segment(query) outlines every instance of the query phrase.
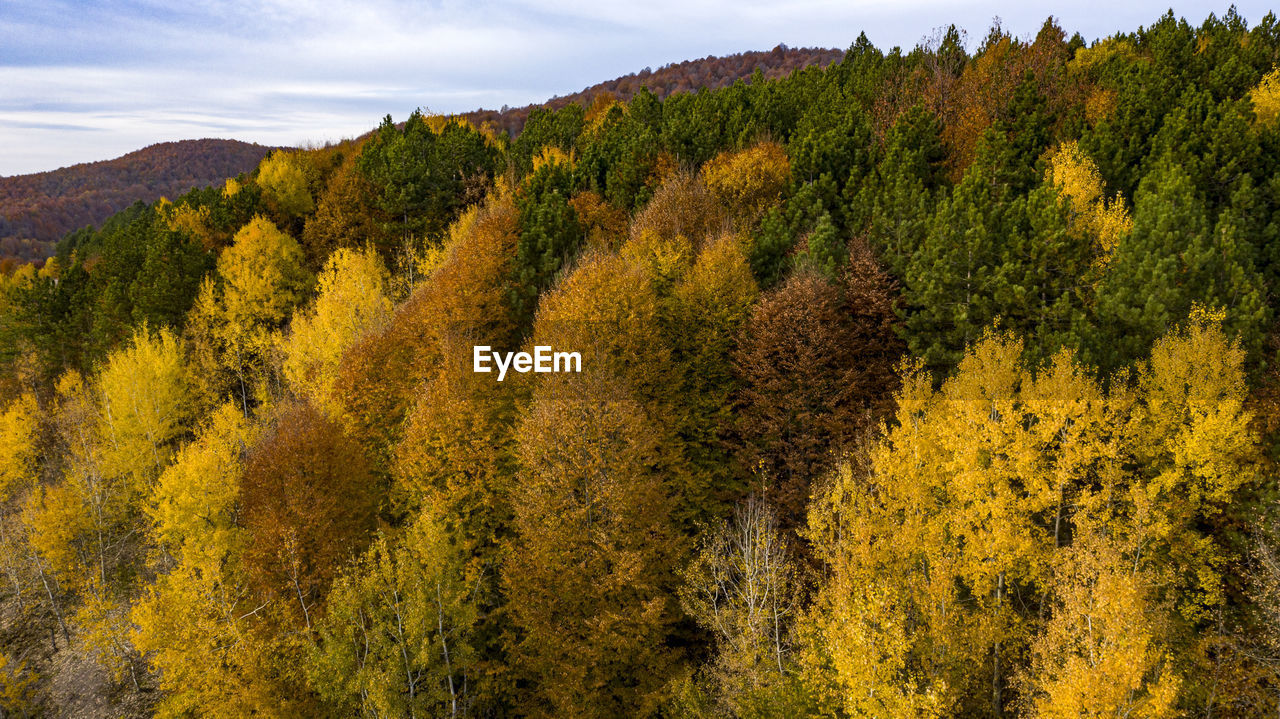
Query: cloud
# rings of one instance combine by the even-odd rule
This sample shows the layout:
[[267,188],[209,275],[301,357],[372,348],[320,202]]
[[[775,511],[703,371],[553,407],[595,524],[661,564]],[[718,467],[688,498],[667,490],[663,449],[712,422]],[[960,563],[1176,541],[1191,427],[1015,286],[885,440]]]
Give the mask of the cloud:
[[[958,23],[979,40],[994,15],[1003,17],[1005,28],[1019,35],[1033,35],[1049,10],[1024,3],[912,0],[891,4],[871,1],[657,0],[647,3],[595,1],[462,0],[338,0],[321,4],[302,0],[216,0],[206,3],[172,3],[155,0],[6,0],[0,19],[0,131],[8,146],[0,161],[0,174],[14,174],[113,157],[155,142],[205,136],[231,137],[270,144],[296,144],[340,139],[369,130],[387,113],[402,118],[419,105],[441,113],[535,102],[650,66],[777,45],[847,47],[862,30],[880,47],[913,46],[935,27]],[[1061,25],[1090,39],[1155,21],[1168,5],[1162,2],[1120,3],[1085,0],[1061,6]],[[1210,12],[1224,13],[1226,3],[1183,3],[1174,10],[1198,23]],[[1254,23],[1266,12],[1263,3],[1242,3],[1239,11]]]

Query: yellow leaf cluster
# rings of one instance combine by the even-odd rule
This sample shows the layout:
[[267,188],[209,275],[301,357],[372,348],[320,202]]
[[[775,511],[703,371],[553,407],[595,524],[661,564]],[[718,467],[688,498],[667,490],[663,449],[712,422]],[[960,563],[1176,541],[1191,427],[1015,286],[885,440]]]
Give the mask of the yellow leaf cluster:
[[314,210],[314,201],[309,188],[308,169],[306,156],[300,152],[288,152],[276,151],[263,160],[258,169],[258,183],[281,211],[287,215],[298,216],[308,214]]
[[1085,116],[1090,123],[1095,125],[1110,115],[1116,109],[1118,102],[1118,94],[1113,90],[1102,88],[1097,88],[1085,99]]
[[1079,237],[1092,239],[1096,246],[1100,264],[1105,265],[1118,244],[1132,229],[1132,219],[1120,196],[1107,200],[1103,195],[1103,185],[1100,173],[1094,163],[1074,140],[1060,146],[1051,157],[1047,173],[1049,181],[1058,188],[1060,196],[1068,206],[1070,227]]
[[134,335],[129,344],[111,354],[102,368],[98,380],[102,416],[101,433],[103,438],[102,471],[109,476],[132,476],[141,479],[157,475],[167,462],[171,451],[170,444],[185,428],[190,410],[182,361],[183,355],[177,338],[167,327],[154,332],[144,324]]
[[1139,57],[1137,50],[1127,38],[1112,36],[1099,41],[1090,47],[1078,49],[1067,67],[1074,72],[1084,72],[1102,64],[1113,58],[1121,58],[1127,60],[1133,60]]
[[1250,98],[1253,104],[1256,122],[1263,127],[1274,127],[1280,118],[1280,67],[1277,67],[1263,77],[1257,86],[1250,91]]
[[210,213],[209,206],[205,205],[195,206],[185,203],[174,208],[167,216],[167,224],[170,230],[184,233],[193,238],[199,240],[206,249],[216,246],[210,224]]
[[244,328],[257,324],[276,325],[282,324],[294,306],[300,302],[311,282],[304,267],[303,251],[297,242],[264,217],[257,216],[236,233],[233,244],[219,256],[217,265],[219,274],[225,281],[224,301],[228,321]]
[[393,304],[389,296],[390,277],[375,249],[367,247],[361,250],[342,248],[332,254],[318,278],[318,294],[313,305],[295,314],[287,334],[280,339],[283,358],[283,373],[295,392],[310,399],[318,406],[327,408],[342,354],[364,334],[381,330],[390,318]]
[[702,172],[703,181],[714,196],[724,204],[735,216],[749,218],[755,217],[778,199],[790,176],[789,159],[784,149],[776,142],[763,142],[737,152],[723,152],[707,163]]
[[533,158],[533,171],[536,172],[543,167],[551,167],[562,166],[566,169],[571,170],[574,164],[573,154],[553,145],[547,145],[542,148],[538,155]]
[[[1244,351],[1223,332],[1215,312],[1199,308],[1187,323],[1161,338],[1131,384],[1119,377],[1106,391],[1065,350],[1038,372],[1023,368],[1021,343],[1010,336],[989,333],[969,351],[954,374],[937,390],[919,364],[906,367],[896,420],[860,465],[847,460],[810,516],[810,538],[832,569],[830,585],[821,589],[811,623],[815,638],[808,667],[826,667],[847,713],[856,716],[921,716],[971,700],[962,689],[978,665],[998,671],[1003,654],[1031,649],[1034,665],[1021,679],[1036,708],[1032,716],[1173,716],[1182,682],[1167,658],[1177,623],[1206,621],[1223,602],[1228,550],[1203,531],[1259,479],[1259,445],[1245,401]],[[1055,612],[1044,626],[1018,613],[1009,598],[1014,585],[1023,596],[1040,596]]]
[[1155,719],[1179,716],[1177,702],[1181,681],[1160,639],[1169,633],[1166,616],[1154,601],[1152,578],[1129,560],[1135,548],[1125,547],[1114,537],[1084,523],[1073,546],[1065,551],[1054,578],[1060,603],[1045,628],[1032,643],[1032,669],[1027,673],[1030,716],[1039,719],[1065,719],[1086,716],[1138,716]]
[[0,415],[0,501],[5,501],[34,480],[36,467],[36,442],[38,430],[39,412],[35,396],[27,392],[11,402]]
[[236,544],[235,510],[243,451],[252,444],[257,432],[234,405],[226,404],[214,411],[197,440],[185,446],[158,479],[147,510],[153,521],[153,538],[172,556],[181,560],[202,561],[208,566],[216,566]]

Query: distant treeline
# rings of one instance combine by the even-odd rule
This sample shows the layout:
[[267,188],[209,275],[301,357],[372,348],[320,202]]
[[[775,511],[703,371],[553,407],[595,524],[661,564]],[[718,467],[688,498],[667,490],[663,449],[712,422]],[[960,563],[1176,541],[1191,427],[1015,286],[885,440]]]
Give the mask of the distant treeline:
[[194,188],[203,187],[253,169],[272,148],[233,140],[203,139],[155,144],[112,160],[81,164],[46,172],[0,178],[0,258],[14,258],[25,261],[41,259],[51,254],[53,245],[69,231],[101,224],[106,218],[138,201],[150,203],[162,196],[177,196]]

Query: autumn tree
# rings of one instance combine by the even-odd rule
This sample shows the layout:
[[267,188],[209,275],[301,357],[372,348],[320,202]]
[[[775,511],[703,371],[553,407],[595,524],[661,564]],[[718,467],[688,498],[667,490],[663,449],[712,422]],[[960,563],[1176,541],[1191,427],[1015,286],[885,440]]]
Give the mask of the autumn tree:
[[268,202],[273,204],[282,218],[291,220],[311,213],[316,208],[310,187],[309,176],[311,170],[307,157],[299,152],[277,151],[266,157],[258,167],[257,182],[265,190]]
[[271,222],[259,215],[236,233],[233,245],[225,250],[218,259],[217,280],[206,277],[193,308],[188,327],[195,381],[207,406],[215,406],[229,395],[234,395],[247,414],[251,402],[260,401],[273,379],[273,334],[285,324],[294,308],[304,300],[314,280],[305,268],[302,250],[294,239],[278,230]]
[[442,517],[428,508],[396,541],[382,536],[375,540],[358,563],[337,579],[329,595],[327,613],[318,628],[319,643],[309,662],[309,676],[322,695],[343,712],[368,716],[465,716],[472,711],[474,684],[470,677],[475,658],[469,634],[476,618],[473,585],[465,575],[462,548],[450,536]]
[[868,412],[879,408],[892,388],[893,366],[897,362],[896,343],[892,335],[893,306],[886,278],[864,247],[860,247],[849,269],[847,291],[815,272],[799,272],[759,301],[746,324],[733,362],[743,385],[739,399],[742,464],[763,471],[766,498],[777,507],[783,527],[793,528],[803,515],[812,481],[824,472],[868,419]]
[[300,637],[272,636],[289,617],[278,605],[261,601],[245,572],[244,555],[250,537],[239,519],[241,477],[248,448],[256,444],[260,429],[246,419],[237,405],[228,403],[215,410],[204,422],[196,439],[182,449],[154,486],[147,510],[152,523],[151,539],[167,559],[158,563],[159,576],[135,603],[130,618],[135,627],[131,640],[146,656],[164,696],[157,706],[158,716],[185,716],[195,711],[209,716],[232,717],[254,713],[285,714],[302,710],[296,702],[297,685],[288,683],[289,671],[279,666],[298,653]]
[[1152,577],[1142,569],[1134,547],[1125,548],[1122,540],[1082,521],[1072,545],[1061,553],[1054,574],[1055,598],[1052,616],[1032,643],[1030,666],[1024,678],[1026,715],[1038,718],[1093,716],[1140,715],[1154,718],[1179,716],[1178,697],[1181,681],[1170,652],[1168,609],[1158,605],[1152,591]]
[[379,496],[377,487],[372,485],[361,447],[343,433],[340,426],[306,403],[282,407],[275,423],[247,459],[240,486],[244,525],[250,536],[245,555],[246,570],[257,586],[281,602],[292,604],[295,617],[310,631],[318,617],[329,584],[346,557],[362,549],[367,542]]
[[777,201],[785,188],[790,174],[790,163],[785,150],[777,143],[764,142],[735,153],[724,152],[706,164],[702,170],[702,179],[716,199],[727,208],[732,216],[749,225],[768,207]]
[[638,405],[610,388],[617,380],[575,374],[576,395],[566,396],[563,390],[544,398],[535,397],[516,430],[520,468],[515,498],[515,539],[502,574],[514,630],[509,651],[516,671],[529,684],[520,710],[533,716],[593,716],[642,715],[655,711],[677,655],[666,643],[676,614],[671,594],[679,548],[669,522],[669,505],[660,477],[651,470],[658,452],[656,433]]
[[363,335],[380,331],[390,319],[392,303],[389,297],[389,276],[381,260],[371,246],[362,250],[338,249],[330,257],[318,278],[318,294],[313,304],[293,317],[287,332],[280,340],[283,355],[282,370],[284,377],[294,391],[330,413],[337,410],[330,405],[333,386],[342,354]]
[[781,530],[771,509],[759,499],[751,496],[737,507],[731,519],[706,536],[691,565],[684,572],[685,585],[680,590],[681,607],[713,636],[716,647],[707,680],[718,704],[731,716],[751,715],[786,691],[789,676],[794,670],[795,652],[794,623],[799,603],[798,584],[786,534]]

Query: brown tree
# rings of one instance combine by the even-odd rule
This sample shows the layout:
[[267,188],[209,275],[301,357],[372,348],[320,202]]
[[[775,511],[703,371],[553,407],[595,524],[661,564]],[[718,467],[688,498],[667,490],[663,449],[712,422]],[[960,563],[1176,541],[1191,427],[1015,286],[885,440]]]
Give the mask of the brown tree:
[[783,527],[793,527],[802,520],[812,480],[828,468],[839,451],[885,406],[896,387],[894,369],[902,348],[892,332],[894,295],[888,280],[862,241],[852,243],[843,289],[813,270],[802,270],[760,301],[747,323],[734,361],[743,386],[738,398],[741,440],[740,456],[745,465],[762,470],[769,500],[777,507]]
[[249,456],[241,480],[243,522],[251,537],[245,559],[247,571],[259,588],[294,606],[309,630],[333,577],[346,560],[363,550],[368,541],[378,498],[361,448],[332,421],[307,403],[282,407],[272,427]]

